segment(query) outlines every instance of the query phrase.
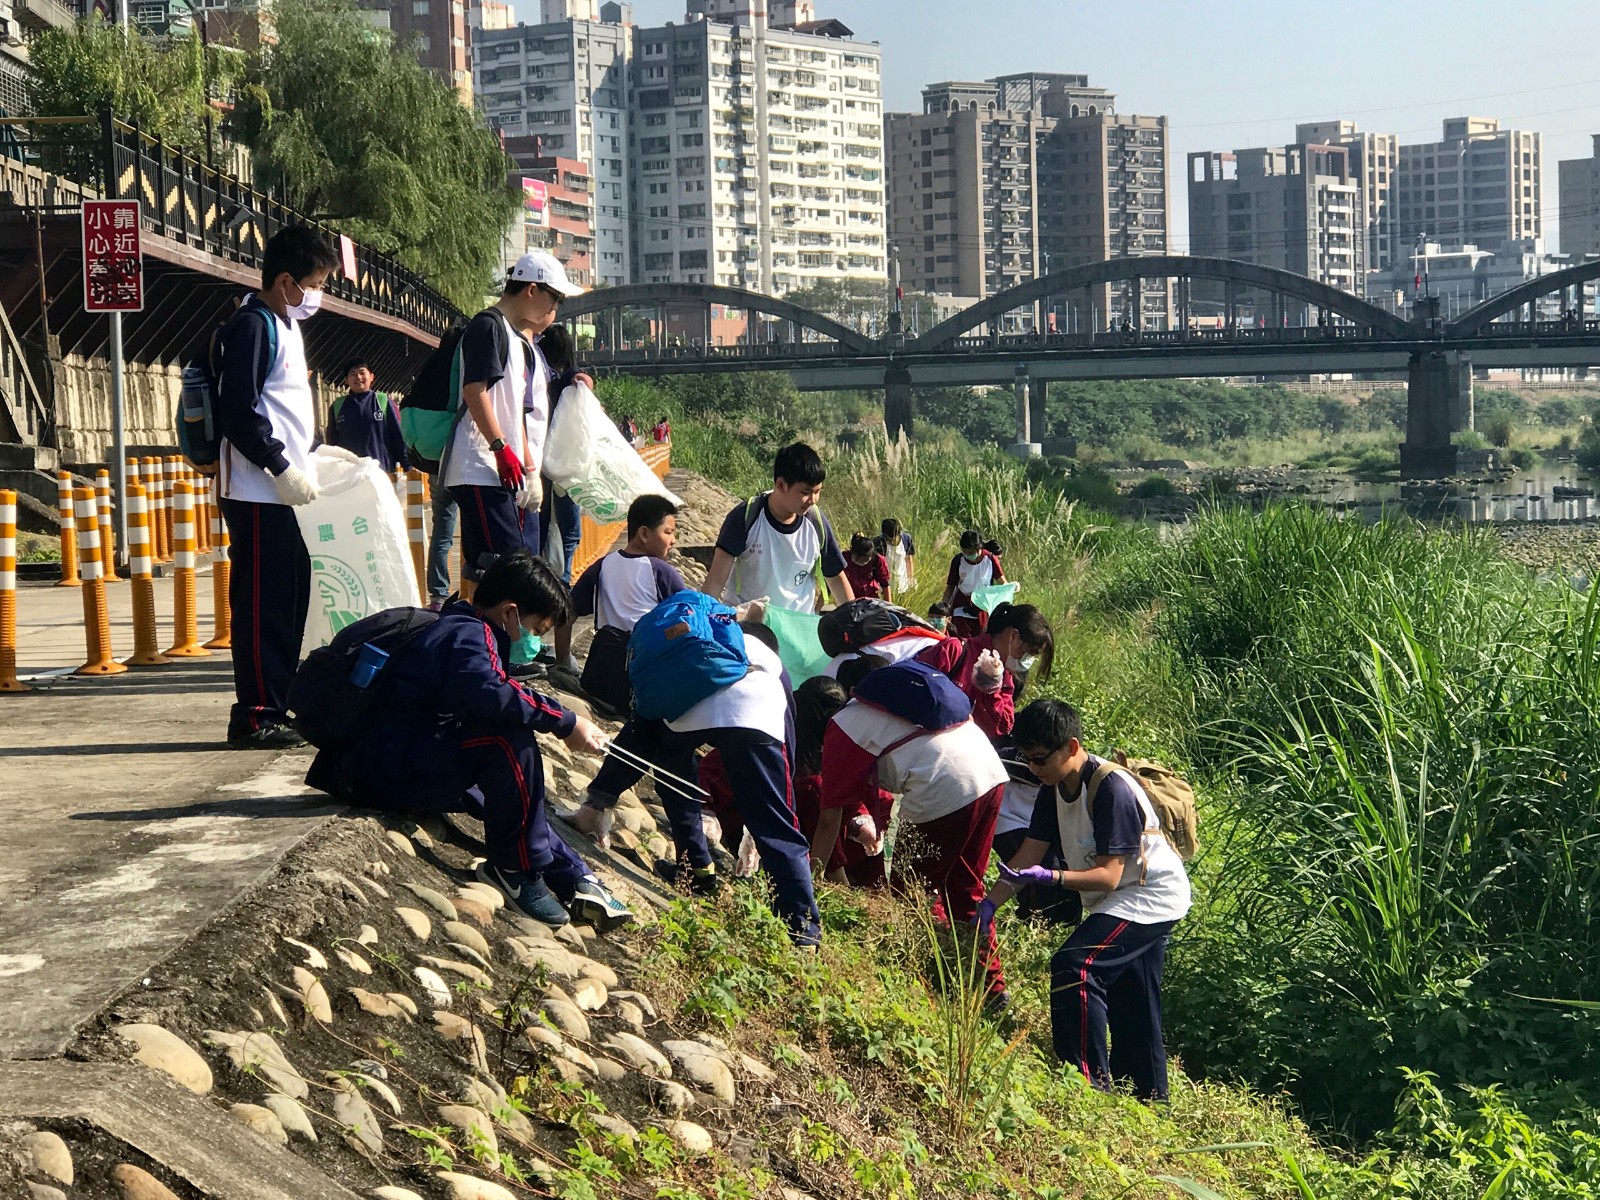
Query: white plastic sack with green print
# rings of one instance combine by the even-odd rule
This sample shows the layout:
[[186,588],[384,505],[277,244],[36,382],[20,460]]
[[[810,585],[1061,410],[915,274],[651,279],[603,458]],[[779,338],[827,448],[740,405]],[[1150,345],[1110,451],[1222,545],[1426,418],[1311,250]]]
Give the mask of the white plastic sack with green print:
[[328,643],[337,632],[361,618],[392,607],[420,605],[403,509],[396,495],[393,479],[373,459],[361,458],[339,448],[323,446],[312,456],[311,467],[320,492],[316,501],[293,509],[310,559],[310,602],[301,655]]
[[641,495],[661,494],[680,506],[682,502],[665,488],[660,480],[609,418],[591,389],[577,382],[563,391],[551,421],[545,446],[542,474],[577,503],[580,509],[600,524],[625,521],[630,504]]

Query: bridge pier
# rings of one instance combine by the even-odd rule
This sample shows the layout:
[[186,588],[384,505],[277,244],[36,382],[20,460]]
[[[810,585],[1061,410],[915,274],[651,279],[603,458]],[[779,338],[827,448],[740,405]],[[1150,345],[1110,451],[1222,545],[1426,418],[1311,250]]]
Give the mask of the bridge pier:
[[884,405],[884,420],[888,438],[892,441],[897,440],[902,433],[909,439],[913,432],[914,402],[911,375],[907,368],[898,364],[891,364],[884,373],[885,400]]
[[1471,365],[1440,350],[1411,356],[1408,371],[1407,437],[1400,447],[1401,473],[1404,478],[1437,477],[1452,473],[1456,465],[1456,449],[1451,439],[1453,432],[1470,427],[1472,416]]
[[1046,402],[1047,398],[1047,381],[1043,379],[1029,379],[1029,419],[1031,440],[1042,442],[1048,431]]
[[1030,421],[1033,386],[1027,364],[1018,364],[1013,381],[1016,423],[1016,441],[1009,449],[1014,456],[1021,458],[1038,457],[1042,451],[1042,445],[1033,439]]

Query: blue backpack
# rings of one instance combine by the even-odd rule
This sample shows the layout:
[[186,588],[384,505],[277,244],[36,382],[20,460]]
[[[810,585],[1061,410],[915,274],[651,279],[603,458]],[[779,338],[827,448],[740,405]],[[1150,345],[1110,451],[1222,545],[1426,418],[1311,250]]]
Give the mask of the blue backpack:
[[628,645],[627,670],[634,696],[634,713],[641,718],[670,721],[682,716],[696,703],[745,677],[749,667],[743,634],[733,609],[698,591],[682,591],[661,602],[636,623]]
[[971,700],[943,673],[915,659],[910,658],[870,672],[863,677],[852,693],[854,699],[892,714],[928,732],[936,732],[962,724],[972,715]]
[[221,436],[215,412],[223,365],[221,335],[232,322],[245,318],[252,311],[265,323],[270,362],[276,363],[278,348],[277,323],[272,313],[264,307],[244,304],[214,328],[197,357],[182,370],[180,398],[175,424],[176,442],[183,457],[197,470],[208,475],[215,473],[219,463]]

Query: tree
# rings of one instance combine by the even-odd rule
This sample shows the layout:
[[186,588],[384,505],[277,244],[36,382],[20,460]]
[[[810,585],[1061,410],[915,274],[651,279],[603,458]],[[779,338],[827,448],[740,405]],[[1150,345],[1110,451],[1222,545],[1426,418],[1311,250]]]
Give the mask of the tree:
[[820,280],[810,286],[790,291],[783,299],[826,316],[859,332],[870,334],[882,334],[885,330],[889,303],[887,286],[884,280],[853,277],[839,279]]
[[234,116],[234,131],[253,149],[259,177],[284,186],[292,206],[409,265],[461,308],[475,310],[493,286],[503,233],[520,209],[520,198],[509,182],[509,161],[482,116],[461,106],[454,91],[425,71],[404,47],[373,28],[354,7],[340,0],[286,0],[275,8],[277,43],[263,46],[247,71]]
[[[126,34],[120,27],[91,19],[43,31],[29,47],[33,74],[28,87],[33,111],[42,116],[94,116],[109,107],[119,118],[139,126],[145,132],[181,144],[203,143],[206,106],[202,49],[196,36],[176,39],[163,47],[136,32]],[[98,145],[98,134],[83,139],[87,145]]]

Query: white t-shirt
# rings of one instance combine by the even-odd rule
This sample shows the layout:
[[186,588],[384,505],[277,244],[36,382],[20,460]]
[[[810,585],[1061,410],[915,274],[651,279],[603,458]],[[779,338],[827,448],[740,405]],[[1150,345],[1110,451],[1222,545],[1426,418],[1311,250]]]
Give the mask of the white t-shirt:
[[963,615],[972,615],[975,610],[969,605],[960,603],[959,597],[970,597],[980,588],[990,586],[994,580],[994,565],[988,553],[982,551],[976,563],[968,562],[964,556],[958,557],[956,564],[958,601],[956,610]]
[[903,536],[887,547],[887,557],[896,596],[903,594],[913,585],[909,571],[908,557]]
[[831,526],[818,508],[811,509],[785,530],[774,525],[767,503],[769,492],[756,499],[753,522],[746,516],[752,512],[749,503],[733,510],[724,521],[715,546],[736,559],[722,599],[733,606],[765,595],[774,607],[810,613],[816,610],[817,581],[814,575],[819,564],[824,578],[842,573],[846,567]]
[[[315,403],[309,379],[300,322],[274,317],[277,324],[277,356],[255,402],[255,410],[265,416],[290,465],[312,475],[311,458],[316,425]],[[220,492],[225,498],[256,503],[281,504],[275,481],[267,472],[248,461],[245,456],[223,440],[220,459]]]
[[[886,711],[852,699],[832,717],[838,728],[864,751],[878,758],[878,779],[883,788],[900,795],[900,820],[914,824],[930,822],[967,806],[1006,782],[1008,773],[988,739],[970,719],[949,729],[930,733]],[[884,750],[911,734],[919,734],[886,754]]]
[[743,678],[695,704],[677,719],[665,723],[673,732],[690,732],[726,728],[752,729],[765,733],[782,743],[787,737],[788,696],[783,685],[781,660],[766,645],[748,637],[745,643],[750,669]]
[[[943,640],[938,634],[907,634],[902,632],[866,646],[861,653],[868,653],[894,663],[909,659]],[[838,669],[844,663],[858,656],[858,652],[850,652],[833,657],[821,673],[829,678],[837,678]]]
[[1018,829],[1026,829],[1030,825],[1040,787],[1037,782],[1020,783],[1008,778],[995,828],[996,835]]
[[[1081,893],[1085,914],[1102,914],[1147,925],[1183,919],[1192,905],[1191,887],[1181,858],[1161,832],[1158,817],[1138,782],[1130,773],[1118,770],[1117,776],[1131,783],[1145,823],[1141,844],[1144,866],[1134,857],[1125,858],[1122,882],[1114,891]],[[1069,870],[1093,869],[1097,855],[1092,819],[1088,809],[1086,776],[1074,801],[1069,804],[1058,797],[1056,803],[1060,840]],[[1107,780],[1096,793],[1096,805],[1102,803]]]
[[[540,352],[510,326],[498,309],[489,310],[502,322],[510,344],[504,375],[488,388],[487,399],[508,445],[520,456],[527,474],[538,475],[542,466],[543,450],[549,425],[548,373]],[[463,412],[446,457],[443,482],[446,487],[465,486],[500,487],[500,480],[494,454],[469,412]]]

